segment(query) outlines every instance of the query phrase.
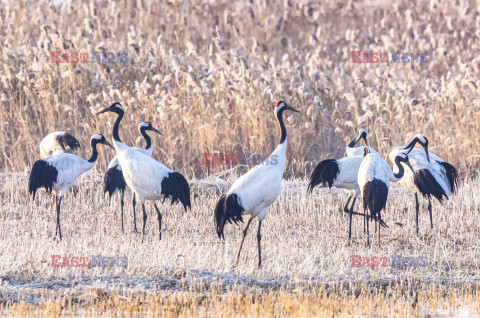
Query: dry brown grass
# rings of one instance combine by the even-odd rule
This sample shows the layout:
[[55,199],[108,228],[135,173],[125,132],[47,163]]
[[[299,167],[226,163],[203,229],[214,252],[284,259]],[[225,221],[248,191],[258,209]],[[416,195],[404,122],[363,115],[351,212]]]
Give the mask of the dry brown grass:
[[[282,2],[214,1],[178,1],[83,1],[74,5],[50,5],[48,1],[12,1],[0,7],[0,21],[4,27],[0,31],[0,167],[5,171],[21,171],[38,158],[38,144],[42,137],[53,130],[66,130],[75,134],[88,151],[87,140],[95,132],[110,133],[111,118],[95,118],[93,112],[120,100],[128,109],[121,136],[132,145],[138,136],[134,129],[141,120],[151,120],[166,136],[155,139],[155,156],[174,169],[199,177],[213,172],[200,165],[203,152],[249,152],[270,153],[278,139],[278,127],[272,115],[273,105],[279,98],[302,110],[302,115],[287,119],[290,132],[287,175],[301,176],[322,158],[343,155],[344,142],[353,138],[358,128],[368,127],[370,143],[384,154],[420,132],[430,138],[432,151],[452,162],[464,176],[473,176],[478,167],[479,131],[479,32],[478,5],[473,1],[461,1],[458,5],[434,0],[417,2],[373,3],[366,1],[325,1],[321,5],[310,1],[287,0]],[[126,51],[135,63],[105,66],[98,64],[55,64],[50,62],[51,51],[74,52],[89,52],[102,47],[111,52]],[[353,50],[376,52],[428,52],[429,62],[421,65],[387,64],[353,64],[349,52]],[[214,172],[224,167],[213,167]]]
[[[365,246],[362,218],[354,218],[352,245],[347,242],[348,219],[342,211],[347,195],[340,191],[323,189],[311,195],[306,194],[306,182],[299,180],[285,181],[283,193],[273,205],[262,227],[263,267],[256,270],[256,241],[253,229],[247,237],[239,267],[234,265],[242,227],[228,226],[224,244],[216,237],[212,211],[219,194],[204,185],[221,188],[233,181],[234,175],[223,180],[193,180],[194,194],[191,211],[185,213],[180,206],[160,205],[164,214],[162,241],[158,240],[158,225],[151,206],[147,206],[147,233],[143,244],[140,235],[132,232],[132,215],[130,204],[126,210],[126,234],[121,234],[118,196],[109,205],[100,188],[101,175],[94,171],[82,176],[76,191],[68,192],[64,199],[61,219],[63,240],[59,242],[54,239],[55,216],[52,197],[41,191],[34,203],[28,196],[25,187],[17,187],[27,182],[27,173],[1,175],[0,198],[0,218],[3,229],[0,233],[0,299],[6,310],[36,311],[55,314],[66,309],[106,314],[128,306],[132,311],[176,313],[186,315],[208,310],[210,315],[227,315],[244,310],[248,313],[268,316],[317,314],[338,312],[344,314],[377,313],[440,312],[478,312],[478,284],[480,280],[480,267],[478,255],[479,211],[478,182],[465,184],[456,196],[443,205],[434,204],[434,231],[430,230],[426,204],[422,203],[419,237],[415,233],[413,196],[400,188],[394,188],[390,194],[385,219],[390,228],[382,231],[382,245]],[[96,255],[128,257],[128,268],[52,268],[51,255],[74,256]],[[429,267],[381,268],[355,268],[351,266],[351,255],[389,257],[396,255],[427,258]],[[225,307],[217,307],[225,301]]]

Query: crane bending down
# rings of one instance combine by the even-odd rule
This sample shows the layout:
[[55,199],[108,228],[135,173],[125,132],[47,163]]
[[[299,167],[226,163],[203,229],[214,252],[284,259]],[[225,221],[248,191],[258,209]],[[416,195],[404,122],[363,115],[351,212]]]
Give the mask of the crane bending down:
[[68,153],[76,154],[78,149],[80,149],[80,145],[78,141],[75,137],[68,133],[61,131],[57,131],[49,134],[43,138],[40,144],[40,154],[42,159],[54,154],[63,152]]
[[[123,218],[124,206],[124,196],[126,187],[126,183],[117,156],[115,156],[110,162],[104,177],[104,193],[108,193],[110,198],[118,192],[121,194],[121,213],[122,233],[124,230]],[[161,135],[163,134],[153,127],[151,123],[147,122],[143,122],[139,124],[138,129],[140,133],[144,138],[146,142],[145,148],[132,148],[151,157],[153,150],[153,145],[150,136],[145,132],[149,130]],[[133,199],[132,201],[133,209],[134,231],[137,232],[136,221],[136,217],[135,204],[136,206],[135,194],[133,194]]]
[[242,216],[248,214],[250,217],[243,232],[241,243],[237,255],[237,266],[239,260],[240,254],[247,231],[253,219],[258,216],[259,221],[257,233],[258,253],[258,266],[260,267],[262,262],[261,253],[261,225],[267,214],[269,206],[273,203],[280,194],[283,176],[285,170],[286,162],[287,132],[283,120],[283,113],[287,110],[298,112],[297,110],[287,104],[283,101],[279,101],[274,109],[274,113],[279,123],[281,130],[281,134],[280,143],[271,155],[261,164],[253,168],[235,181],[227,192],[221,196],[216,205],[215,210],[215,222],[217,234],[220,238],[224,239],[224,227],[227,222],[238,224],[239,221],[243,222]]
[[[331,188],[333,186],[337,188],[343,189],[349,193],[349,197],[344,208],[344,212],[351,214],[359,214],[352,211],[357,198],[361,193],[358,183],[358,172],[363,159],[363,155],[354,155],[335,160],[337,159],[327,159],[320,162],[314,170],[311,176],[308,188],[308,192],[313,192],[314,188],[318,186],[322,186]],[[366,131],[362,129],[359,132],[358,137],[351,142],[347,147],[347,154],[349,153],[358,152],[359,149],[363,150],[367,149],[373,153],[378,153],[370,147],[361,147],[353,148],[359,140],[366,137]],[[386,227],[386,223],[381,220],[380,222],[382,226]],[[349,209],[348,207],[352,198],[354,199]],[[349,234],[349,238],[351,238],[351,228],[350,226]]]
[[44,188],[49,193],[53,191],[61,193],[56,205],[57,213],[56,235],[59,234],[60,240],[62,237],[60,223],[60,208],[62,199],[68,189],[74,185],[78,177],[95,166],[98,157],[97,144],[103,144],[113,148],[111,144],[106,141],[105,137],[101,135],[94,135],[91,139],[92,154],[88,160],[86,160],[70,153],[61,153],[52,155],[35,162],[31,170],[29,178],[29,191],[35,200],[36,191],[40,188]]
[[112,112],[118,115],[113,127],[113,142],[126,184],[135,193],[142,205],[143,217],[143,227],[142,234],[145,235],[145,227],[147,216],[145,206],[145,201],[151,201],[156,209],[159,225],[159,238],[161,239],[162,216],[155,202],[161,199],[171,198],[171,203],[181,202],[185,210],[191,207],[189,183],[179,172],[174,172],[156,160],[122,143],[119,136],[119,125],[124,115],[125,111],[123,107],[120,103],[113,103],[111,106],[97,113],[97,115],[108,112]]
[[[368,149],[364,149],[364,153],[363,160],[360,166],[358,174],[358,184],[361,190],[363,200],[364,212],[364,218],[367,224],[367,245],[369,245],[369,221],[367,215],[367,207],[370,212],[370,216],[376,221],[381,221],[381,212],[385,207],[388,195],[389,185],[389,181],[398,181],[403,176],[405,171],[402,163],[406,164],[413,172],[413,169],[409,162],[409,159],[406,153],[400,153],[395,156],[394,161],[399,173],[394,173],[387,163],[379,154],[373,153],[368,153]],[[378,236],[378,242],[380,246],[380,227],[379,225]],[[350,223],[349,227],[351,232],[352,216],[350,213]]]
[[[458,174],[455,168],[449,163],[440,158],[434,154],[428,151],[428,139],[421,134],[417,134],[407,146],[400,146],[391,151],[389,155],[390,161],[393,161],[396,155],[401,152],[406,152],[409,156],[410,162],[414,168],[415,172],[407,170],[404,177],[399,181],[401,185],[415,194],[416,208],[416,232],[419,232],[418,218],[419,212],[418,192],[424,197],[428,199],[428,208],[431,226],[433,229],[432,205],[431,200],[433,195],[442,205],[444,197],[448,200],[448,197],[456,193],[458,186]],[[424,149],[414,148],[418,142]]]

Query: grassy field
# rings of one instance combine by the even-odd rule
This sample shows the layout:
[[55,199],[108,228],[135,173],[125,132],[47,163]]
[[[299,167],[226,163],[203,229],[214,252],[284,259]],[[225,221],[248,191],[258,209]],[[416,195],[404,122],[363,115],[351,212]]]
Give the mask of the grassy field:
[[[111,2],[87,0],[71,2],[26,0],[2,2],[0,9],[0,242],[0,306],[2,315],[120,315],[123,308],[131,315],[263,316],[364,315],[393,315],[478,314],[480,267],[478,259],[479,216],[480,84],[479,1],[378,1],[356,0],[311,2],[305,0],[263,1],[176,1],[128,0]],[[150,206],[145,240],[132,231],[131,193],[127,196],[126,233],[121,233],[118,197],[109,202],[103,195],[100,183],[112,151],[101,148],[97,168],[82,177],[77,187],[68,192],[62,204],[62,241],[54,240],[54,198],[41,192],[34,203],[27,195],[27,173],[39,156],[38,142],[48,133],[57,130],[72,132],[81,142],[80,157],[89,156],[88,139],[97,132],[111,138],[112,116],[95,117],[95,113],[118,100],[127,108],[120,135],[129,146],[143,144],[135,130],[139,122],[148,120],[165,135],[155,136],[153,157],[187,177],[193,189],[193,209],[185,213],[180,206],[161,205],[164,215],[163,240],[158,241],[157,220]],[[460,192],[442,206],[434,203],[434,229],[430,231],[426,203],[422,203],[419,237],[414,232],[414,196],[395,186],[390,195],[384,218],[390,228],[382,231],[381,246],[366,247],[362,219],[355,218],[352,243],[346,241],[348,220],[342,209],[347,197],[342,191],[323,189],[307,196],[306,179],[320,159],[344,157],[345,142],[353,139],[360,127],[369,130],[368,143],[386,157],[390,150],[421,132],[430,139],[429,150],[453,164],[461,175]],[[265,156],[273,151],[280,134],[272,109],[280,98],[302,112],[285,120],[289,134],[284,189],[262,226],[263,268],[256,269],[256,239],[252,228],[238,267],[234,266],[241,228],[229,225],[224,244],[215,235],[212,210],[220,194],[249,167],[202,166],[203,153],[224,154],[256,153]],[[427,63],[352,63],[351,51],[386,53],[398,52],[427,54]],[[52,255],[68,257],[127,257],[127,267],[52,267]],[[389,258],[389,267],[352,267],[352,257]],[[90,54],[84,63],[53,63],[54,54]],[[127,60],[104,64],[94,61],[91,51],[119,54]],[[390,266],[396,257],[427,260],[428,266]]]
[[[376,242],[366,248],[362,218],[354,218],[352,243],[347,242],[348,219],[342,208],[348,196],[341,191],[322,189],[311,195],[306,194],[306,182],[299,180],[285,181],[283,194],[273,205],[263,225],[263,267],[256,269],[256,239],[254,229],[247,236],[239,266],[235,268],[235,258],[241,236],[241,226],[228,226],[225,243],[217,238],[213,222],[213,208],[218,198],[217,189],[222,189],[236,177],[232,175],[224,180],[215,177],[192,181],[194,197],[192,211],[185,213],[180,206],[161,205],[164,220],[162,240],[158,240],[158,224],[152,207],[148,206],[147,233],[143,244],[140,234],[133,232],[131,206],[126,209],[126,234],[121,233],[118,196],[110,202],[103,196],[100,186],[101,175],[94,171],[82,177],[77,189],[67,194],[64,200],[61,218],[63,241],[54,240],[55,216],[52,197],[41,191],[34,203],[28,196],[25,188],[17,185],[27,183],[27,174],[2,174],[0,218],[4,229],[0,234],[1,271],[0,300],[5,314],[17,310],[41,313],[78,312],[107,315],[126,307],[131,313],[151,312],[202,316],[205,311],[216,316],[245,313],[264,316],[293,315],[307,316],[311,313],[371,314],[376,313],[480,313],[478,306],[480,273],[478,237],[471,233],[478,233],[478,183],[464,184],[459,194],[444,205],[434,204],[434,229],[430,230],[426,204],[422,204],[419,237],[415,233],[413,196],[400,188],[392,188],[384,219],[390,228],[382,230],[381,247]],[[128,267],[52,267],[52,254],[66,257],[99,256],[128,258]],[[355,254],[364,257],[389,257],[386,267],[352,267],[352,258]],[[394,266],[393,256],[426,258],[428,266]]]

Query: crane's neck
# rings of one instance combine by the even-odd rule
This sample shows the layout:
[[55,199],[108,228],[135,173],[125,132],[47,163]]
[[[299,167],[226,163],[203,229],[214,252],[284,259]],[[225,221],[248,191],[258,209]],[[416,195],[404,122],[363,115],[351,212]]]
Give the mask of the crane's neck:
[[113,131],[113,139],[118,142],[121,142],[119,135],[119,126],[124,114],[123,112],[119,112],[121,113],[117,113],[117,118],[114,124]]
[[92,141],[91,144],[92,149],[92,153],[89,159],[88,158],[88,162],[93,163],[95,163],[96,162],[98,157],[97,144],[95,141]]
[[397,181],[403,177],[404,175],[405,169],[404,171],[404,166],[401,164],[400,159],[401,158],[397,157],[395,159],[395,164],[396,164],[398,168],[398,172],[397,173],[393,173],[393,175],[395,179],[391,181]]
[[145,150],[146,149],[148,149],[152,147],[152,143],[151,139],[147,133],[146,134],[146,129],[145,127],[141,127],[140,130],[141,135],[143,136],[146,142]]
[[350,142],[347,146],[348,148],[352,148],[355,147],[356,143],[357,144],[359,140],[359,138],[356,138]]
[[283,121],[283,112],[285,108],[281,108],[283,109],[278,110],[277,114],[276,112],[277,119],[279,123],[281,130],[281,135],[280,144],[284,144],[282,143],[286,142],[287,134],[286,128]]

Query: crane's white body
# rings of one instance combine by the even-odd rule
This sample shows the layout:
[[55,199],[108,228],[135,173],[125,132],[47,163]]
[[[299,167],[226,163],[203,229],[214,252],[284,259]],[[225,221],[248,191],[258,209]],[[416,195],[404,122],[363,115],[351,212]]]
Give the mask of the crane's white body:
[[61,131],[57,131],[49,134],[43,138],[39,146],[40,150],[40,154],[42,159],[57,153],[69,153],[76,154],[78,150],[69,148],[67,149],[62,148],[57,139],[62,136],[69,135],[68,133]]
[[358,175],[358,185],[363,196],[364,187],[367,182],[377,179],[383,182],[389,189],[389,181],[399,181],[393,174],[392,170],[386,161],[377,153],[369,153],[364,157],[362,162],[359,168]]
[[63,196],[67,190],[75,184],[78,177],[82,174],[91,169],[95,166],[96,162],[89,162],[89,161],[72,154],[68,153],[60,153],[41,159],[55,168],[58,172],[57,180],[54,184],[54,190],[61,193],[61,196]]
[[345,157],[341,159],[337,160],[339,171],[340,171],[332,186],[343,189],[350,193],[352,195],[358,196],[360,194],[360,190],[358,184],[358,172],[364,156],[353,156],[351,157]]
[[[150,157],[152,156],[153,150],[153,145],[146,149],[145,148],[141,148],[133,147],[131,148],[146,155]],[[115,156],[109,163],[107,170],[108,169],[115,167],[120,171],[122,170],[117,156]]]
[[162,190],[161,181],[173,170],[171,170],[159,162],[149,156],[114,139],[114,145],[126,184],[134,191],[142,204],[146,201],[155,201],[162,198]]
[[258,217],[260,221],[265,218],[268,212],[268,207],[280,196],[283,177],[286,165],[286,158],[287,138],[283,143],[277,146],[274,152],[261,164],[253,168],[236,180],[232,185],[226,195],[234,193],[238,195],[240,201],[239,204],[246,210],[242,213],[245,215],[249,214],[253,217]]
[[[427,159],[424,150],[414,147],[408,155],[410,164],[411,164],[415,171],[423,169],[429,170],[436,181],[443,189],[448,197],[452,195],[452,190],[448,181],[445,169],[440,163],[445,161],[429,151],[430,163]],[[406,168],[406,165],[402,162],[405,169],[405,175],[400,179],[399,183],[410,191],[416,193],[420,193],[414,182],[414,174],[411,170]],[[395,157],[400,153],[405,151],[405,146],[400,146],[391,151],[389,155],[390,162],[394,162]]]

